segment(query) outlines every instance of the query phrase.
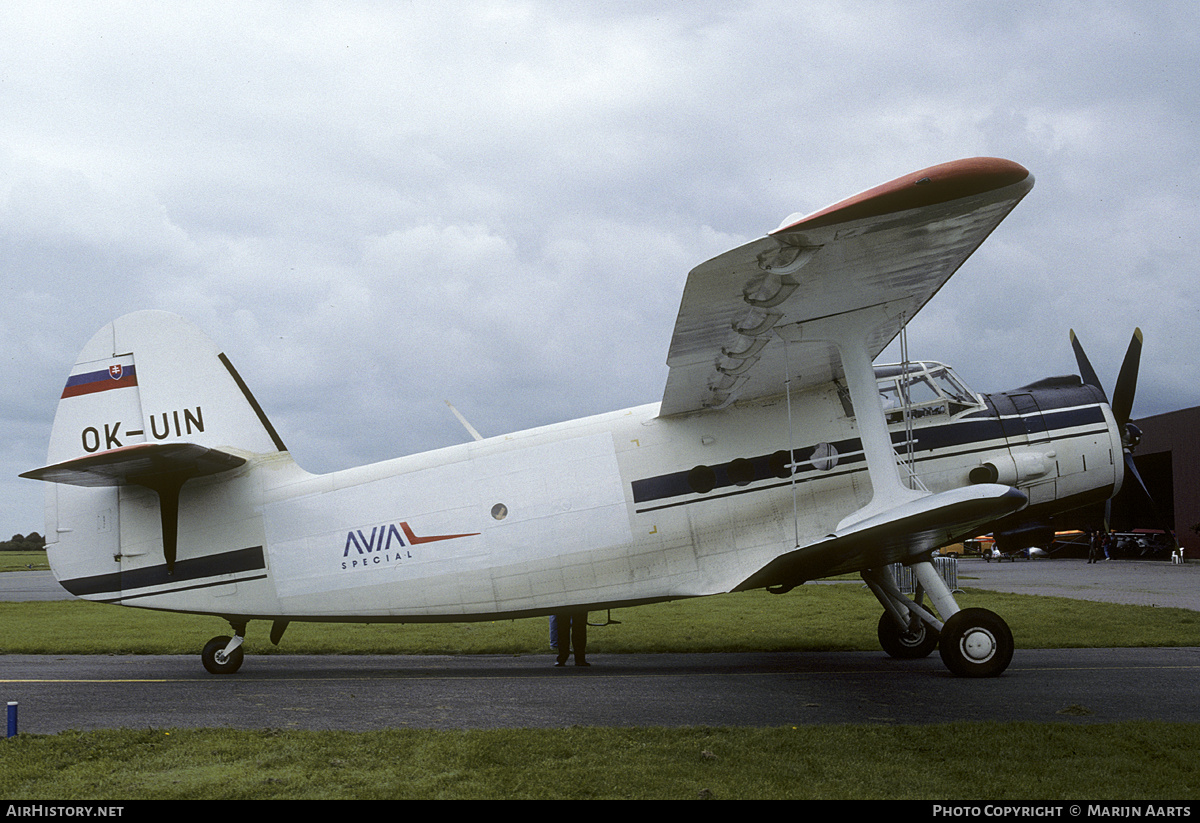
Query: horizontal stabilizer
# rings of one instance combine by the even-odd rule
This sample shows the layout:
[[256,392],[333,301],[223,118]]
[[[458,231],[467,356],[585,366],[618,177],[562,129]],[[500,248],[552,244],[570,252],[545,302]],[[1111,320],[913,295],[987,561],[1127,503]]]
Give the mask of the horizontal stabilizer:
[[245,458],[226,452],[190,443],[145,443],[132,445],[74,459],[23,473],[20,477],[87,487],[121,486],[130,484],[153,487],[155,478],[170,477],[188,479],[216,474],[237,468],[246,463]]
[[137,485],[148,489],[159,495],[163,548],[168,574],[173,574],[177,550],[179,501],[181,487],[190,479],[218,474],[237,468],[247,462],[244,457],[191,443],[173,442],[135,444],[77,458],[24,473],[22,477],[86,487],[105,487]]
[[996,484],[979,484],[927,496],[904,504],[856,523],[822,541],[802,547],[777,557],[737,587],[736,591],[767,587],[790,587],[808,580],[839,573],[842,567],[871,568],[909,560],[929,551],[976,534],[990,523],[1024,508],[1028,502],[1027,496],[1017,488]]

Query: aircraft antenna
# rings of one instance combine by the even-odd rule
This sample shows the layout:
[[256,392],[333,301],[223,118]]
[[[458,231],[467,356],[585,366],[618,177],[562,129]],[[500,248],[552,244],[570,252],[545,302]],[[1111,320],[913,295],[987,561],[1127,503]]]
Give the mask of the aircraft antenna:
[[472,436],[474,440],[479,441],[484,439],[480,434],[466,419],[456,408],[450,401],[446,400],[445,403],[468,432]]

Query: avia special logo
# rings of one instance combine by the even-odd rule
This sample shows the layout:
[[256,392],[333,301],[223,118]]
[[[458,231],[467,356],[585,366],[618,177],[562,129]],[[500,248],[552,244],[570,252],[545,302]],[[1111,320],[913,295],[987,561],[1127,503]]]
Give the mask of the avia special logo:
[[349,530],[346,537],[341,568],[345,570],[366,568],[374,566],[391,565],[415,558],[410,548],[429,543],[478,535],[476,533],[423,536],[417,536],[406,521],[371,527],[369,534],[363,529]]

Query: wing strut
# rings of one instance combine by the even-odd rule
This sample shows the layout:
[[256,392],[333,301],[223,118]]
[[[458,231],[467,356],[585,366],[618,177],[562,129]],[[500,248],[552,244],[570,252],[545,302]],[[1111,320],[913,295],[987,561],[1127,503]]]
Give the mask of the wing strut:
[[786,403],[788,422],[788,444],[789,464],[788,469],[790,474],[793,505],[794,543],[797,548],[801,545],[799,538],[797,472],[796,465],[794,435],[791,400],[791,381],[790,366],[788,354],[788,341],[784,339],[784,361],[785,369],[784,382],[786,393]]
[[869,503],[844,519],[836,528],[839,533],[851,525],[907,503],[926,497],[929,493],[908,488],[901,481],[897,466],[897,459],[879,397],[878,390],[867,342],[878,328],[904,312],[904,301],[895,301],[789,325],[777,330],[786,342],[829,341],[838,347],[867,464],[873,495]]

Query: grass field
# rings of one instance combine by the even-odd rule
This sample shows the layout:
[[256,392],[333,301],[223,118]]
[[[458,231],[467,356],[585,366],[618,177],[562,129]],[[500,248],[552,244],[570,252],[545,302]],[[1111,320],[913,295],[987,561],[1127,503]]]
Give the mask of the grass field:
[[49,569],[45,551],[26,552],[6,551],[0,553],[0,572],[19,571],[31,569]]
[[[781,597],[758,591],[612,610],[614,624],[590,630],[590,654],[625,653],[821,650],[878,650],[876,628],[881,610],[874,596],[859,583],[809,584]],[[0,603],[0,626],[20,628],[0,633],[0,654],[196,654],[211,636],[230,633],[228,625],[218,618],[147,611],[79,601]],[[967,589],[958,599],[962,607],[985,606],[1005,616],[1020,648],[1200,646],[1200,613],[1179,609],[1131,606]],[[548,651],[548,626],[544,617],[474,623],[428,624],[292,624],[277,648],[267,640],[268,623],[251,622],[245,647],[247,655],[279,653],[350,654],[530,654]],[[592,623],[606,622],[608,612],[592,612]]]
[[0,796],[9,802],[26,799],[178,799],[797,799],[1078,800],[1186,800],[1200,797],[1195,724],[1129,723],[1106,725],[958,723],[920,727],[866,725],[757,729],[685,728],[435,731],[396,729],[362,733],[144,729],[18,737],[0,744]]
[[[1066,715],[1056,724],[963,723],[916,727],[864,725],[772,728],[489,730],[462,732],[381,729],[371,733],[149,729],[21,735],[0,744],[0,796],[8,800],[278,798],[847,799],[1013,800],[1017,799],[1200,800],[1200,724],[1076,722]],[[593,629],[588,638],[591,654],[682,651],[877,650],[878,602],[859,583],[806,585],[783,597],[754,592],[612,611],[616,624]],[[216,618],[149,612],[77,602],[0,603],[0,653],[195,654],[210,636],[228,631]],[[1200,612],[1004,594],[967,589],[959,604],[985,606],[1005,615],[1021,648],[1112,646],[1200,646]],[[540,619],[433,625],[298,624],[289,628],[278,650],[266,640],[267,625],[251,623],[247,654],[296,653],[355,654],[546,654],[547,621]],[[594,611],[592,622],[602,622],[608,614]]]

